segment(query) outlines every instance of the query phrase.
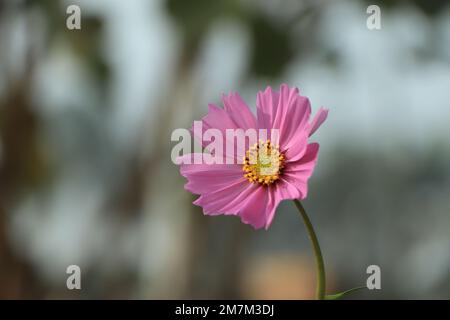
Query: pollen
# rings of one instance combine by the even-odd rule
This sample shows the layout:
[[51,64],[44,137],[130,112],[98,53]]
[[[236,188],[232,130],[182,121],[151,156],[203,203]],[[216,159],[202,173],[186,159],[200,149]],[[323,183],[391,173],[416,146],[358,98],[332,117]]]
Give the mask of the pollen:
[[285,159],[284,155],[279,150],[279,146],[275,146],[271,144],[270,140],[264,141],[261,140],[249,148],[244,157],[243,168],[245,178],[252,183],[258,183],[264,185],[269,185],[277,181],[281,175]]

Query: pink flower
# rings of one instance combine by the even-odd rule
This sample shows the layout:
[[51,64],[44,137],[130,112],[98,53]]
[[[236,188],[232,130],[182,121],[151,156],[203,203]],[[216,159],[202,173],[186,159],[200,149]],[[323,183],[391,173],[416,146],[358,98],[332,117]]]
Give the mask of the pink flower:
[[[305,199],[308,191],[307,184],[316,164],[319,148],[319,143],[308,143],[308,139],[327,118],[328,110],[320,108],[313,120],[309,122],[311,110],[309,99],[299,95],[298,88],[290,88],[284,83],[277,92],[268,87],[264,92],[258,92],[256,103],[257,111],[256,119],[241,97],[236,92],[223,97],[224,110],[210,103],[208,114],[202,120],[203,129],[214,128],[220,130],[225,138],[227,129],[266,129],[270,133],[278,129],[278,143],[274,143],[269,140],[260,141],[254,145],[246,145],[246,151],[237,151],[236,159],[244,158],[243,163],[223,164],[180,164],[180,172],[188,181],[184,189],[201,196],[193,203],[202,207],[205,215],[238,215],[243,223],[250,224],[257,229],[264,227],[268,229],[272,222],[277,206],[283,199]],[[264,163],[269,163],[269,170],[264,171],[265,167],[258,157],[263,155],[267,158]],[[192,153],[180,157],[180,162],[193,157]]]

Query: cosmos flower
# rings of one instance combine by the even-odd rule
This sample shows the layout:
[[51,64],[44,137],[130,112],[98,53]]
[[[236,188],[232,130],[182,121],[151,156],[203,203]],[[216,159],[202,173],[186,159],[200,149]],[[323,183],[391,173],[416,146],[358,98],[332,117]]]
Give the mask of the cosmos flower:
[[[201,196],[193,203],[202,207],[205,215],[235,215],[240,217],[243,223],[249,224],[256,228],[269,228],[273,220],[277,206],[282,200],[293,199],[306,199],[308,191],[308,181],[316,165],[319,148],[319,143],[308,143],[309,138],[327,118],[328,110],[321,108],[310,122],[311,106],[308,98],[300,95],[297,88],[290,88],[284,83],[277,92],[269,87],[264,91],[257,94],[256,105],[258,116],[254,116],[247,105],[236,92],[222,97],[224,109],[210,103],[208,113],[202,120],[203,129],[214,128],[226,135],[226,129],[242,130],[255,129],[266,129],[268,133],[264,140],[259,136],[255,144],[246,144],[243,150],[237,150],[234,163],[212,164],[201,163],[197,164],[183,161],[197,155],[189,154],[179,157],[181,175],[188,179],[185,189]],[[274,132],[278,132],[275,140],[271,141]],[[224,151],[224,157],[230,157]]]

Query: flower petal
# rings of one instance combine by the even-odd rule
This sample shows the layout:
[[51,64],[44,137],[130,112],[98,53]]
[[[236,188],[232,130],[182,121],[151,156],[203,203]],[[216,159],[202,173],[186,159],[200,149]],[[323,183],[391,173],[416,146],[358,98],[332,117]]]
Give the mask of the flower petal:
[[252,225],[256,230],[264,227],[267,229],[272,221],[277,206],[279,202],[276,198],[271,195],[270,188],[261,186],[257,184],[252,184],[245,180],[243,183],[235,184],[223,189],[205,194],[195,201],[194,204],[202,206],[205,214],[210,215],[217,215],[221,214],[228,215],[238,215],[243,223]]
[[238,215],[243,223],[252,225],[256,230],[264,227],[269,228],[268,218],[273,217],[277,203],[271,200],[270,195],[270,188],[255,184],[248,183],[248,187],[243,190],[240,194],[226,204],[222,209],[225,212],[231,212],[236,215]]
[[254,187],[254,185],[243,179],[228,185],[223,188],[202,194],[194,203],[194,204],[202,207],[205,215],[218,215],[222,214],[227,215],[238,215],[238,207],[243,199],[250,195]]
[[[203,134],[203,132],[209,129],[216,129],[220,130],[224,138],[226,137],[226,129],[237,129],[239,128],[232,118],[231,119],[227,112],[223,109],[212,103],[208,105],[208,114],[201,119],[202,125],[202,132],[195,132],[194,127],[195,123],[191,128],[191,132],[194,134]],[[205,147],[209,142],[202,141],[202,137],[197,135],[193,136],[200,142],[202,142]]]
[[186,163],[187,159],[192,160],[193,157],[200,157],[202,154],[186,154],[176,160],[180,162],[180,172],[188,181],[185,186],[185,189],[195,194],[201,194],[222,189],[239,181],[247,181],[243,178],[243,174],[240,165],[232,164],[195,164],[190,160],[191,164]]
[[297,133],[290,139],[288,144],[281,146],[281,150],[285,155],[287,162],[294,162],[302,158],[305,153],[307,149],[308,143],[308,136],[309,130],[302,130]]
[[294,186],[298,190],[300,194],[299,198],[302,199],[306,198],[308,190],[308,186],[307,183],[313,172],[316,164],[318,155],[319,147],[319,143],[310,143],[307,147],[304,156],[299,160],[295,162],[287,163],[283,173],[282,180]]
[[223,95],[222,98],[225,110],[233,121],[235,122],[238,127],[245,129],[256,129],[256,121],[255,117],[245,102],[238,93],[230,93],[227,95]]
[[264,128],[270,130],[274,121],[277,109],[279,98],[279,94],[277,91],[273,91],[271,87],[267,87],[264,92],[258,92],[257,97],[256,103],[257,109],[257,120],[258,128]]
[[297,187],[292,183],[290,178],[286,179],[286,177],[281,177],[279,181],[278,181],[276,185],[270,188],[269,199],[267,207],[267,211],[266,224],[265,226],[266,230],[269,228],[272,222],[275,215],[276,209],[281,201],[286,200],[290,200],[297,199],[301,198],[301,193]]
[[265,229],[267,230],[270,226],[272,223],[277,208],[279,204],[283,199],[279,195],[279,191],[280,189],[276,187],[273,187],[269,188],[268,196],[268,200],[267,204]]
[[252,225],[256,229],[264,228],[267,224],[267,218],[270,214],[269,213],[275,210],[274,203],[269,202],[269,189],[266,187],[258,186],[252,193],[252,194],[242,201],[239,207],[239,215],[243,223]]
[[321,125],[326,119],[328,115],[328,109],[323,109],[325,108],[321,107],[316,114],[313,120],[312,119],[309,135],[310,137]]
[[292,144],[290,140],[300,132],[306,129],[311,111],[310,102],[306,97],[300,96],[297,88],[290,88],[285,84],[280,85],[280,92],[275,92],[269,87],[263,92],[259,92],[257,96],[257,106],[258,128],[279,129],[279,142],[280,146],[287,148]]
[[281,85],[280,90],[280,97],[277,115],[274,122],[273,127],[280,128],[280,146],[284,146],[289,147],[291,138],[300,132],[302,132],[307,124],[310,116],[311,110],[309,99],[299,95],[299,92],[297,88],[290,88],[286,85]]
[[[224,97],[224,103],[227,110],[220,108],[211,102],[208,106],[208,114],[201,119],[202,131],[195,130],[195,122],[190,129],[191,133],[197,141],[201,143],[202,147],[206,148],[211,142],[207,140],[203,140],[203,135],[206,130],[211,129],[218,129],[222,135],[222,150],[215,150],[218,156],[221,157],[223,162],[231,163],[240,163],[251,143],[255,143],[258,138],[256,134],[254,142],[249,138],[245,138],[240,141],[244,141],[243,145],[237,142],[237,137],[245,136],[245,131],[249,129],[256,129],[256,120],[241,98],[236,94],[231,95],[231,97]],[[233,129],[229,132],[232,138],[227,137],[227,129]],[[247,128],[242,128],[241,125],[251,126]],[[235,146],[233,152],[231,146]],[[229,152],[226,148],[231,148]]]

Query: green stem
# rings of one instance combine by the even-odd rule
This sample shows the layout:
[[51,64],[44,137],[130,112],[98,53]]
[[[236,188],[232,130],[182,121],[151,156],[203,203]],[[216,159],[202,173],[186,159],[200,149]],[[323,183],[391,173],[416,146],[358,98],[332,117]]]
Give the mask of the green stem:
[[319,243],[313,227],[309,218],[303,206],[298,199],[293,200],[303,219],[303,221],[308,232],[309,237],[312,245],[315,257],[316,263],[317,273],[317,277],[316,298],[319,300],[324,300],[325,298],[326,279],[323,259]]
[[326,295],[325,298],[327,300],[336,300],[341,298],[350,293],[352,293],[359,290],[365,289],[368,287],[364,286],[360,286],[360,287],[353,288],[336,294],[330,295]]

